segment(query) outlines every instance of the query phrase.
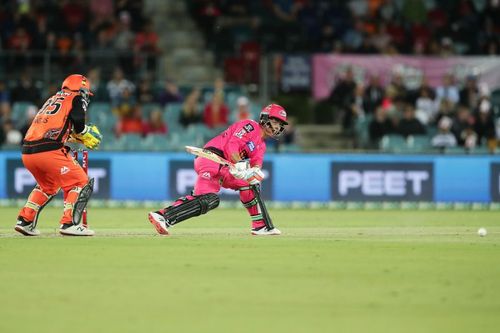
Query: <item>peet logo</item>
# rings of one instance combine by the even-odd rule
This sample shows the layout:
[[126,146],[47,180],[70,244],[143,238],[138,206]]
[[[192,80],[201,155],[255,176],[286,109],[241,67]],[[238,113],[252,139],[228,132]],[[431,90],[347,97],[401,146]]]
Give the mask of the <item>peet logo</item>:
[[491,163],[490,168],[490,187],[491,201],[498,202],[500,202],[500,163]]
[[[7,162],[6,174],[7,184],[7,194],[9,198],[18,198],[27,199],[27,197],[37,183],[31,173],[24,167],[20,159],[8,159]],[[108,199],[110,195],[110,164],[109,160],[90,160],[88,172],[90,178],[94,178],[94,191],[92,195],[92,198]],[[65,170],[61,169],[61,173]]]
[[[194,188],[197,179],[197,175],[193,167],[193,161],[177,161],[173,160],[170,161],[169,188],[169,193],[168,197],[172,200],[190,193]],[[264,162],[263,169],[265,179],[262,183],[262,195],[265,200],[272,200],[272,182],[273,166],[271,162]],[[219,194],[222,200],[239,200],[239,192],[231,189],[221,188]],[[201,178],[202,177],[206,178],[202,172]]]
[[433,201],[433,167],[432,163],[365,163],[361,162],[351,163],[339,163],[333,162],[331,167],[332,171],[332,200],[339,201]]

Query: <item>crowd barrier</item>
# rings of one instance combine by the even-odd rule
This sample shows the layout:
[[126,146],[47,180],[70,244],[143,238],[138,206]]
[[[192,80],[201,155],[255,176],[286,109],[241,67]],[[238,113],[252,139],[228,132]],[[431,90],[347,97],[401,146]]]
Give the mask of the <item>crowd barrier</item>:
[[[267,178],[263,184],[264,199],[283,202],[425,202],[476,202],[481,203],[500,202],[500,156],[492,155],[467,156],[429,155],[328,154],[270,154],[265,158],[264,169]],[[95,198],[117,200],[171,200],[188,193],[192,190],[196,177],[193,167],[193,156],[185,153],[121,152],[89,152],[89,175],[95,178]],[[20,152],[0,152],[0,199],[26,198],[35,184],[31,174],[23,167]],[[220,193],[223,200],[238,200],[237,192],[226,190]]]

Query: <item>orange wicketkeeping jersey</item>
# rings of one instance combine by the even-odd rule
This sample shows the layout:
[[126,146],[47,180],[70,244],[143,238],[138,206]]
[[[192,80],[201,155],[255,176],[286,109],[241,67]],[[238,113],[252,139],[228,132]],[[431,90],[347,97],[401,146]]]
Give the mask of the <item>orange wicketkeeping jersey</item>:
[[43,106],[38,112],[26,134],[23,146],[24,146],[23,153],[32,153],[57,149],[61,148],[68,138],[72,127],[71,121],[69,115],[72,109],[74,98],[80,94],[66,90],[62,90],[57,93],[48,99]]

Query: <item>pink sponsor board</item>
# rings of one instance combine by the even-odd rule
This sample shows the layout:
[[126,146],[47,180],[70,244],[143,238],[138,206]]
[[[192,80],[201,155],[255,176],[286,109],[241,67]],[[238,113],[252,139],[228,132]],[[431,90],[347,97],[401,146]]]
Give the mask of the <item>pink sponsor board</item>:
[[352,67],[357,80],[364,81],[371,75],[380,75],[383,84],[388,83],[394,72],[399,72],[410,86],[420,81],[423,75],[427,78],[428,83],[432,86],[440,86],[444,73],[452,73],[459,79],[471,74],[479,75],[480,81],[488,84],[491,88],[500,87],[500,57],[449,57],[445,58],[435,57],[369,55],[340,55],[318,54],[312,57],[313,77],[313,96],[318,100],[328,97],[335,83],[346,67]]

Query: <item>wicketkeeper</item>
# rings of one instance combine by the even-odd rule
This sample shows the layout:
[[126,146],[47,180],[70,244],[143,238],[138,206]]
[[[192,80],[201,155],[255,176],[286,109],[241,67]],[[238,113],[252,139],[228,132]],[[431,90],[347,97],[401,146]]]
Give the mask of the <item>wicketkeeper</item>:
[[204,148],[235,164],[235,168],[227,167],[205,158],[197,157],[194,162],[194,167],[197,174],[197,180],[192,195],[187,195],[178,199],[170,206],[160,210],[149,213],[148,218],[155,227],[158,233],[165,235],[169,234],[168,228],[186,219],[204,214],[219,206],[219,198],[217,194],[222,187],[239,191],[240,199],[250,215],[252,222],[251,234],[256,235],[278,235],[282,233],[265,219],[270,219],[258,203],[259,191],[254,191],[253,186],[257,186],[265,178],[261,169],[266,148],[265,139],[269,137],[277,139],[283,134],[287,120],[287,114],[283,107],[275,104],[270,104],[261,111],[259,123],[253,120],[242,120],[235,123],[219,135],[209,141]]
[[89,149],[96,149],[100,144],[102,137],[96,125],[86,125],[86,114],[89,98],[92,94],[90,90],[90,83],[86,77],[78,74],[74,74],[67,77],[62,83],[61,90],[47,100],[35,117],[24,139],[22,150],[22,160],[24,165],[32,174],[38,183],[30,194],[26,203],[19,213],[15,230],[26,236],[36,236],[40,234],[36,227],[38,218],[41,211],[60,189],[63,189],[64,211],[60,223],[60,233],[65,235],[82,236],[93,236],[94,232],[81,224],[81,217],[93,190],[93,179],[89,179],[84,171],[64,144],[70,139],[82,143]]

